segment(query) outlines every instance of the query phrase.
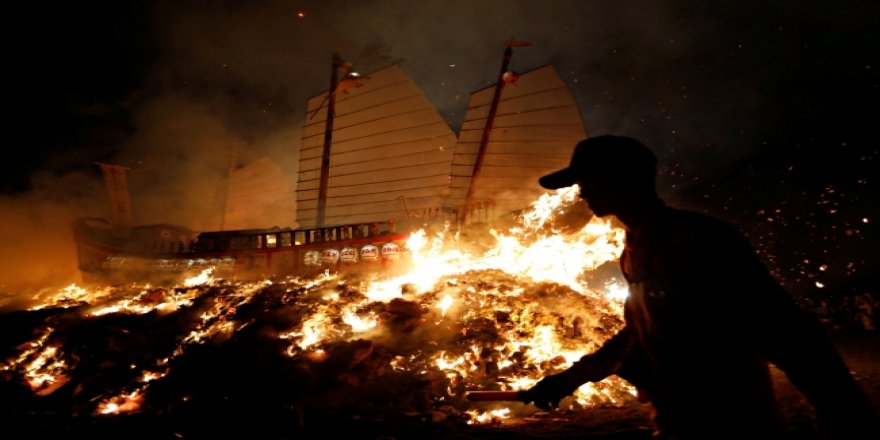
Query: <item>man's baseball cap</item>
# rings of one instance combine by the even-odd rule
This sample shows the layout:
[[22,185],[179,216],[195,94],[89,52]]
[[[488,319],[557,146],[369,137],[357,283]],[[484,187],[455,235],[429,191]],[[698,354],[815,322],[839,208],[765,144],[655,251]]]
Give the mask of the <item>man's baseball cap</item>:
[[568,167],[546,175],[539,179],[540,185],[547,189],[558,189],[573,185],[579,181],[606,180],[613,178],[627,179],[631,176],[650,174],[652,177],[656,172],[657,158],[651,150],[640,142],[630,137],[610,135],[604,135],[589,138],[579,142],[575,147]]

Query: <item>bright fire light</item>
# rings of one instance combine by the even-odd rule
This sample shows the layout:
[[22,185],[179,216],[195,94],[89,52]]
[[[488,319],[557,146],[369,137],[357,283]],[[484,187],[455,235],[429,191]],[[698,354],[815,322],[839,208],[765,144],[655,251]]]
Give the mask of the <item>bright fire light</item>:
[[[354,366],[369,359],[384,359],[383,371],[435,380],[433,400],[443,406],[463,398],[464,390],[519,390],[529,387],[545,375],[561,370],[596,348],[622,326],[622,305],[628,294],[625,284],[612,276],[604,279],[587,276],[618,260],[623,249],[624,231],[605,220],[593,218],[577,231],[564,232],[553,223],[560,211],[578,202],[576,186],[540,197],[522,217],[522,223],[512,229],[486,229],[481,245],[465,243],[447,229],[429,234],[423,230],[412,233],[406,245],[410,258],[392,271],[350,277],[329,270],[312,278],[273,282],[237,283],[213,280],[210,269],[176,287],[129,286],[91,290],[72,285],[58,292],[40,297],[35,309],[81,306],[76,312],[85,319],[98,319],[103,316],[187,313],[175,337],[177,347],[160,352],[145,365],[125,365],[142,373],[135,380],[91,399],[95,414],[115,414],[138,411],[149,395],[146,388],[166,377],[177,359],[198,345],[222,343],[255,323],[240,312],[258,310],[266,304],[274,305],[291,326],[267,331],[284,346],[279,353],[320,370],[335,358],[336,364]],[[50,394],[71,379],[74,366],[57,331],[49,326],[33,342],[21,345],[20,354],[0,366],[5,372],[19,372],[35,393]],[[582,386],[568,404],[585,406],[618,402],[635,396],[631,385],[615,377]],[[491,423],[517,415],[526,406],[520,403],[505,408],[468,411],[469,423]],[[336,347],[352,343],[344,363],[334,357]],[[257,308],[247,308],[258,297]]]

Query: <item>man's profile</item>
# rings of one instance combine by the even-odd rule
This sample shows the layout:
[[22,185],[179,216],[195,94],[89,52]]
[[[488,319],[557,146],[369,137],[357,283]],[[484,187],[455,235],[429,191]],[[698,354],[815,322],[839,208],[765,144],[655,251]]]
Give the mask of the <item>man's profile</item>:
[[624,311],[625,327],[596,351],[586,355],[562,373],[547,376],[530,389],[520,392],[521,399],[544,408],[554,406],[584,383],[618,375],[632,383],[653,406],[658,439],[784,438],[784,430],[770,372],[770,363],[781,369],[814,407],[820,431],[829,438],[876,438],[876,412],[815,317],[801,308],[769,273],[745,237],[733,226],[705,215],[671,207],[659,198],[655,185],[657,158],[643,143],[628,137],[608,136],[591,137],[577,144],[568,167],[540,178],[540,185],[551,190],[578,184],[581,196],[596,216],[615,216],[626,228],[626,243],[620,266],[631,290]]

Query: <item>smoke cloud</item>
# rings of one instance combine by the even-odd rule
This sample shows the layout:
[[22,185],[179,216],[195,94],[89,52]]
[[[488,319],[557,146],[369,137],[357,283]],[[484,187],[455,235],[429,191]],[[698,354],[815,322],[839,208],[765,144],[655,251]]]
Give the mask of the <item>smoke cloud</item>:
[[[268,0],[252,2],[196,2],[144,1],[54,5],[49,16],[41,9],[15,11],[22,23],[41,22],[45,38],[19,50],[18,138],[28,139],[27,157],[4,173],[1,220],[3,266],[0,289],[7,297],[75,279],[75,255],[68,224],[79,215],[105,216],[108,202],[95,161],[128,166],[136,222],[180,223],[198,229],[212,213],[212,201],[233,153],[240,165],[268,156],[284,170],[292,188],[295,184],[300,133],[307,99],[327,89],[332,52],[339,52],[362,75],[398,61],[415,79],[457,133],[471,92],[495,83],[506,39],[531,42],[531,47],[516,47],[509,68],[524,72],[552,62],[574,92],[589,134],[627,134],[641,139],[657,150],[662,164],[661,191],[673,202],[723,213],[753,223],[756,210],[774,208],[802,186],[776,187],[780,174],[790,172],[788,182],[823,180],[802,196],[809,207],[820,199],[827,182],[848,190],[862,207],[863,191],[845,171],[850,158],[878,156],[865,129],[877,114],[854,111],[856,104],[876,103],[877,48],[869,45],[873,31],[872,3],[826,10],[818,3],[724,1],[701,5],[683,1],[613,2],[496,0],[476,1],[337,0],[325,2]],[[830,177],[811,166],[827,160],[815,150],[830,151],[846,142],[848,151]],[[288,214],[258,226],[295,225],[293,208]],[[747,180],[765,190],[747,195],[738,190]],[[848,213],[851,222],[869,215],[863,211]],[[863,166],[856,171],[870,174],[875,166]],[[748,226],[757,235],[764,226]]]

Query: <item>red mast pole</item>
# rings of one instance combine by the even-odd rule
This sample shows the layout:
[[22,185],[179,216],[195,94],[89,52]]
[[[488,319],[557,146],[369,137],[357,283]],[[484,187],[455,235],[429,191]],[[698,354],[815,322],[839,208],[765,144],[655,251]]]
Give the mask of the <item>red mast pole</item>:
[[332,140],[333,123],[333,119],[335,108],[335,92],[338,81],[338,70],[342,64],[341,56],[337,53],[333,54],[330,82],[327,101],[327,112],[325,128],[324,142],[321,161],[321,167],[316,220],[316,226],[320,227],[324,226],[325,220],[326,202],[328,189],[330,157]]
[[475,187],[475,183],[481,170],[489,139],[501,94],[504,84],[504,74],[507,72],[509,63],[512,57],[512,46],[509,42],[504,52],[501,68],[499,73],[493,98],[491,102],[480,144],[469,185],[465,200],[463,217],[466,223],[469,212]]

